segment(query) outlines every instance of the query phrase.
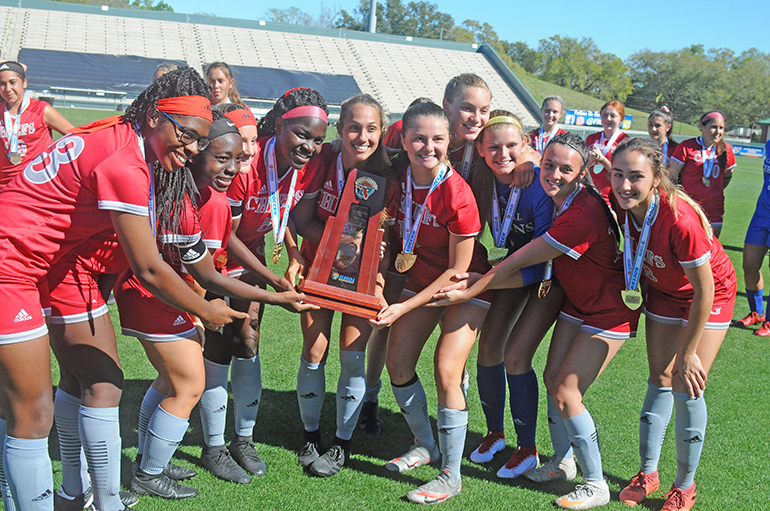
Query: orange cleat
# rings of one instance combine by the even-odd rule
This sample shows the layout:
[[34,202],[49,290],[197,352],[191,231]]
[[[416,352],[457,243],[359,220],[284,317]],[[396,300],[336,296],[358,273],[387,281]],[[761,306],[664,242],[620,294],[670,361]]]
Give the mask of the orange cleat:
[[640,503],[650,494],[658,490],[659,486],[659,477],[657,471],[647,474],[640,471],[637,475],[633,477],[627,486],[620,492],[619,499],[621,502],[629,506],[634,506]]
[[677,488],[672,488],[672,490],[663,497],[667,499],[660,511],[689,511],[694,505],[696,498],[696,493],[695,484],[693,483],[690,487],[684,490]]
[[760,328],[754,332],[754,336],[755,335],[763,337],[770,337],[770,322],[764,321],[766,322],[763,322]]
[[742,328],[746,328],[750,326],[762,323],[766,321],[766,317],[764,314],[760,316],[756,311],[751,311],[747,316],[741,319],[733,321],[734,326]]

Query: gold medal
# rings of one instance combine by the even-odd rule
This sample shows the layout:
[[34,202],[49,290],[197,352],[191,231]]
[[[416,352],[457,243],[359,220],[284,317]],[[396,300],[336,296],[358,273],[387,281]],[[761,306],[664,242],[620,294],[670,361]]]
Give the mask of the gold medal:
[[498,265],[504,258],[504,256],[499,256],[501,257],[498,257],[491,259],[488,260],[489,264],[493,267]]
[[624,303],[629,309],[633,310],[637,310],[642,304],[642,296],[641,292],[637,289],[633,290],[625,289],[621,291],[621,296]]
[[710,187],[711,185],[711,179],[708,177],[703,176],[702,181],[705,187]]
[[277,264],[279,262],[282,252],[284,244],[283,242],[279,243],[276,243],[273,248],[272,251],[272,262],[273,264]]
[[16,165],[20,163],[21,163],[22,159],[21,155],[19,153],[13,152],[8,153],[8,158],[11,164]]
[[417,256],[412,253],[408,253],[402,252],[397,255],[395,262],[395,267],[398,272],[401,273],[407,272],[414,264],[416,260]]
[[552,280],[550,279],[544,279],[540,284],[538,291],[538,297],[542,299],[543,298],[545,298],[548,294],[551,288],[552,284]]

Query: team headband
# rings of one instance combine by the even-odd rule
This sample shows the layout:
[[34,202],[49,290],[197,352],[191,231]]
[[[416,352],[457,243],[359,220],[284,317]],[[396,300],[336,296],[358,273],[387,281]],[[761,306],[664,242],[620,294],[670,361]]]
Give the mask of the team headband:
[[239,109],[228,112],[224,115],[233,122],[234,122],[236,127],[239,128],[247,126],[256,126],[257,124],[255,119],[250,109]]
[[210,122],[213,121],[211,104],[209,99],[198,95],[183,96],[159,99],[156,108],[162,112],[169,114],[192,116],[204,118]]
[[570,142],[560,140],[555,142],[556,143],[567,146],[574,150],[580,155],[584,166],[587,162],[587,159],[583,156],[583,152],[577,145]]
[[496,124],[504,123],[509,124],[513,124],[519,127],[523,132],[523,129],[519,121],[513,117],[507,116],[495,116],[489,120],[485,126],[486,127]]
[[11,71],[16,73],[23,79],[25,79],[25,72],[23,66],[17,62],[13,61],[7,61],[0,64],[0,71]]
[[325,123],[327,120],[327,113],[320,107],[308,105],[296,107],[281,115],[281,118],[284,119],[306,117],[316,117],[322,119]]
[[231,133],[240,135],[237,127],[234,122],[227,118],[222,118],[215,120],[212,124],[207,137],[210,141],[220,137]]
[[705,124],[709,122],[714,119],[721,119],[724,123],[724,116],[719,112],[715,111],[705,114],[701,120],[701,124]]

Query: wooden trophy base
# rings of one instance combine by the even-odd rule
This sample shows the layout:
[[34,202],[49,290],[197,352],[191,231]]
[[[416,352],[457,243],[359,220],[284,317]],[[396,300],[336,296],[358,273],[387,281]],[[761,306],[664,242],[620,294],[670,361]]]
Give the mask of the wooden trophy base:
[[380,302],[376,297],[362,293],[339,288],[318,282],[305,280],[302,291],[306,296],[305,303],[317,305],[323,308],[338,311],[367,319],[375,319],[381,308]]

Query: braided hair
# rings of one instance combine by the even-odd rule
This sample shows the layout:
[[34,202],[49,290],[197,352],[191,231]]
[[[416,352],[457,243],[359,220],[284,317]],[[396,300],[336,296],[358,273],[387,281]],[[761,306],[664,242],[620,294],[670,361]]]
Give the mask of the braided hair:
[[289,90],[280,98],[276,102],[274,106],[258,123],[258,132],[260,137],[275,135],[275,124],[277,119],[290,110],[302,106],[315,106],[321,108],[328,114],[328,109],[325,101],[320,93],[312,89],[304,87],[298,87]]

